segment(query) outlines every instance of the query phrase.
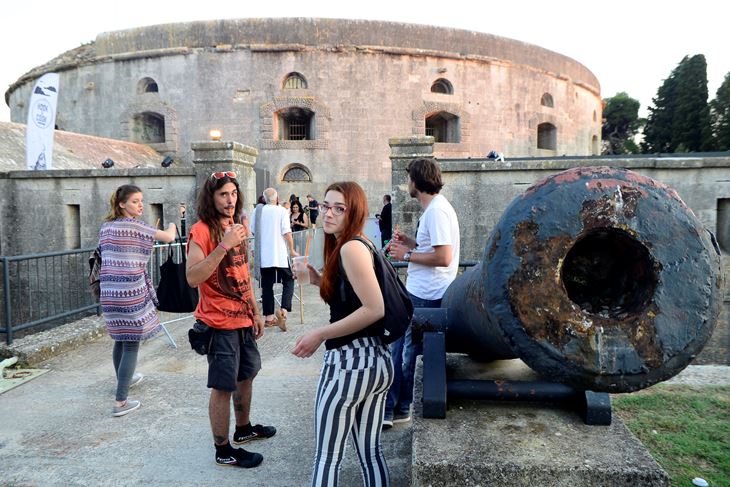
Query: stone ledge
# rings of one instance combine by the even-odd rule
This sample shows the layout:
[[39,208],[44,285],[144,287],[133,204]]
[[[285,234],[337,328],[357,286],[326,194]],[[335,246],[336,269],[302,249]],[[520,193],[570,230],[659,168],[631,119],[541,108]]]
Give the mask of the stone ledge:
[[85,342],[107,335],[103,317],[94,315],[44,331],[16,339],[9,345],[3,341],[0,345],[0,358],[16,356],[20,366],[33,367],[51,358],[71,350],[75,349]]
[[[422,362],[420,358],[417,365],[414,402],[412,486],[416,487],[454,485],[564,486],[568,485],[612,487],[631,485],[654,486],[669,486],[668,477],[643,446],[615,415],[611,426],[586,426],[577,412],[552,405],[509,402],[450,401],[446,419],[423,419],[422,414]],[[536,375],[519,360],[503,361],[476,365],[466,356],[449,354],[446,375],[461,378],[534,380]]]

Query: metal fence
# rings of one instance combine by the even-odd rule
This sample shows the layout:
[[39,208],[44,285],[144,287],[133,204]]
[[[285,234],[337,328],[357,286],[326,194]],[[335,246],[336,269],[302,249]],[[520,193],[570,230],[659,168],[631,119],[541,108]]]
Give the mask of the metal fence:
[[[3,298],[3,305],[0,310],[0,333],[6,334],[6,343],[11,344],[16,333],[32,328],[42,329],[51,328],[75,319],[80,315],[100,314],[100,307],[91,294],[88,286],[89,260],[94,247],[56,252],[15,256],[0,256],[2,268],[2,282],[0,286],[0,294]],[[323,266],[324,231],[320,228],[292,233],[295,248],[300,255],[308,254],[310,263],[320,270]],[[159,284],[160,274],[159,269],[171,252],[175,262],[180,262],[186,243],[156,244],[147,268],[155,287]],[[250,267],[254,264],[255,238],[251,238],[248,242]],[[395,263],[396,267],[403,278],[405,263]],[[461,268],[475,265],[476,261],[460,262]]]

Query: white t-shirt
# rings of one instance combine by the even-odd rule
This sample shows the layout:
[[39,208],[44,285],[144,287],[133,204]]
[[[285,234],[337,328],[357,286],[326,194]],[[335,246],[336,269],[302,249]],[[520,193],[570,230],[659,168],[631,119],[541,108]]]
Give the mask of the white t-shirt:
[[288,247],[283,236],[292,232],[290,225],[289,214],[287,210],[281,206],[270,204],[266,204],[261,208],[260,223],[260,235],[256,235],[256,245],[259,245],[261,250],[261,268],[276,267],[289,268],[288,255]]
[[408,266],[408,273],[406,287],[410,293],[422,299],[432,300],[441,299],[448,287],[457,275],[460,251],[460,237],[458,220],[454,209],[445,197],[441,195],[436,195],[420,217],[416,237],[417,246],[412,253],[435,253],[434,246],[451,245],[452,251],[452,259],[449,267],[433,267],[411,262]]

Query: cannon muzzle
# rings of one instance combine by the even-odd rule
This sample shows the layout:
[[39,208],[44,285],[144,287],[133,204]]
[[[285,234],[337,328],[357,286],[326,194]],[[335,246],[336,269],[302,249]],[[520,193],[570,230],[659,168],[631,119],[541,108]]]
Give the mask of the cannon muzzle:
[[441,307],[448,307],[447,351],[464,352],[481,359],[520,358],[547,380],[561,382],[580,389],[607,392],[631,392],[672,377],[689,364],[712,334],[719,313],[721,298],[721,270],[719,245],[672,188],[631,171],[604,167],[584,167],[561,172],[533,185],[509,205],[489,238],[480,264],[455,280],[445,294]]

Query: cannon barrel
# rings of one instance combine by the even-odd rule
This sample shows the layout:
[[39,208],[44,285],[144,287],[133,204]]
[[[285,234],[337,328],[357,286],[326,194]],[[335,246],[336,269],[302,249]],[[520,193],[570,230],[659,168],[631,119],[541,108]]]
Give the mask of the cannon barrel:
[[564,171],[536,183],[510,203],[489,238],[480,264],[458,277],[448,289],[441,303],[447,311],[446,351],[466,353],[483,360],[519,357],[544,378],[585,390],[605,392],[631,392],[670,378],[682,370],[700,351],[711,335],[719,313],[721,297],[720,251],[714,236],[703,226],[674,190],[652,179],[627,170],[604,167],[584,167]]

